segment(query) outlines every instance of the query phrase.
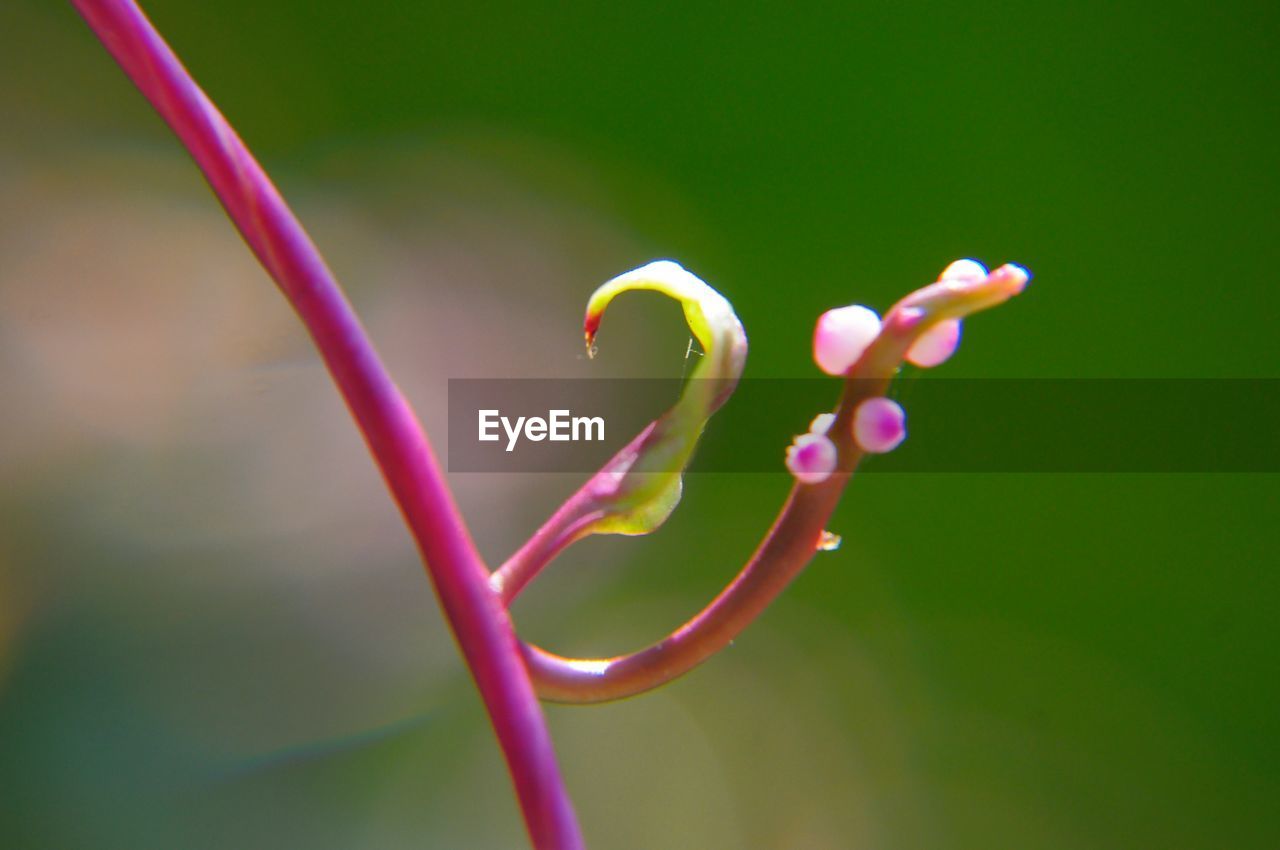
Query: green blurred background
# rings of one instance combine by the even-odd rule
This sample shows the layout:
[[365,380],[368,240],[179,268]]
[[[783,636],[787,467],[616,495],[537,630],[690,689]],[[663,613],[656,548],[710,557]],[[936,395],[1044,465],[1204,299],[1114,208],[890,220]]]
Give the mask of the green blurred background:
[[[431,430],[442,439],[446,378],[681,373],[687,336],[674,306],[635,295],[610,321],[597,362],[581,359],[582,300],[598,282],[655,257],[675,257],[731,298],[751,335],[750,376],[813,376],[808,335],[820,310],[857,300],[881,309],[959,256],[1026,263],[1038,277],[1025,297],[971,322],[948,376],[1280,377],[1277,308],[1280,77],[1274,9],[1264,3],[1080,4],[411,4],[155,0],[145,8],[297,206]],[[308,343],[172,138],[66,4],[8,0],[0,8],[0,847],[11,848],[520,848],[525,839],[497,748],[400,522]],[[1273,848],[1280,845],[1276,477],[1259,475],[883,475],[858,478],[832,524],[845,545],[820,559],[736,645],[685,679],[646,697],[597,708],[547,707],[565,771],[592,848]],[[788,487],[784,475],[697,475],[672,521],[649,539],[591,539],[567,555],[515,608],[523,633],[561,651],[594,656],[626,651],[670,631],[727,581],[754,546]],[[453,476],[485,556],[503,559],[576,484],[575,476]],[[727,443],[750,427],[729,405],[708,434]],[[1055,440],[1090,441],[1065,420]],[[1232,411],[1205,410],[1207,430]]]

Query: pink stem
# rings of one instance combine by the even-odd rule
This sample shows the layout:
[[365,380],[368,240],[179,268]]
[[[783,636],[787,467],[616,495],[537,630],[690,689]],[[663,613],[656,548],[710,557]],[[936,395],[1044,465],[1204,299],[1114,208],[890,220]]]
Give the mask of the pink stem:
[[[936,323],[990,308],[1023,291],[1029,276],[1020,267],[1003,266],[979,281],[934,283],[909,295],[888,311],[880,334],[850,370],[834,421],[827,433],[839,451],[838,471],[819,485],[795,485],[775,522],[737,577],[700,612],[666,638],[628,655],[599,659],[570,659],[529,644],[521,644],[527,664],[542,698],[569,703],[595,703],[623,698],[647,691],[680,677],[725,647],[766,609],[814,557],[826,525],[863,454],[852,435],[852,419],[860,402],[885,393],[904,356],[916,340]],[[518,591],[562,547],[528,552],[523,549],[511,560],[511,572],[522,580],[511,586]],[[554,528],[558,514],[547,525]]]
[[522,644],[527,665],[542,698],[566,703],[594,703],[614,700],[642,693],[678,678],[723,649],[772,603],[815,556],[824,529],[862,455],[852,438],[851,425],[852,412],[863,398],[883,393],[889,381],[850,383],[830,433],[838,448],[840,461],[837,473],[820,485],[794,485],[777,519],[745,567],[711,603],[668,637],[628,655],[605,659],[570,659],[529,644]]
[[[603,511],[594,492],[594,476],[563,503],[547,521],[529,539],[526,543],[490,576],[490,585],[500,596],[504,604],[509,607],[522,590],[557,556],[570,545],[591,533],[591,525],[602,517]],[[601,472],[606,473],[642,450],[646,440],[654,430],[653,422],[608,461]]]
[[576,850],[585,846],[556,761],[545,720],[520,655],[512,623],[498,595],[489,588],[487,569],[475,549],[427,438],[408,403],[390,378],[340,287],[317,250],[259,164],[134,2],[127,0],[71,0],[73,4],[118,63],[187,147],[237,228],[293,306],[312,337],[368,445],[418,545],[439,598],[487,708],[507,761],[534,848],[541,850]]
[[582,512],[580,501],[575,495],[559,509],[555,515],[497,570],[490,577],[490,586],[499,595],[504,606],[510,606],[516,597],[539,572],[566,548],[581,537],[580,530],[586,528],[601,516],[598,512]]

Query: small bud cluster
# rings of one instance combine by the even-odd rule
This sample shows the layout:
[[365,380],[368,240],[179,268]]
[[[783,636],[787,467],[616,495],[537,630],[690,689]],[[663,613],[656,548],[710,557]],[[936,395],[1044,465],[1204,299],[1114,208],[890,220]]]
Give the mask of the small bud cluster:
[[[905,354],[907,361],[921,368],[934,367],[946,361],[955,351],[961,338],[961,323],[959,319],[947,319],[939,322],[924,332]],[[971,283],[983,280],[988,276],[987,268],[975,260],[963,259],[951,263],[939,276],[939,282]]]
[[[882,331],[881,318],[874,310],[861,305],[852,305],[827,311],[819,319],[815,328],[813,343],[814,360],[824,373],[835,376],[847,375]],[[853,413],[853,437],[863,452],[880,454],[894,450],[906,438],[905,413],[900,405],[887,397],[864,399]],[[835,471],[838,451],[827,434],[836,416],[828,413],[815,418],[808,432],[795,438],[786,455],[786,465],[799,482],[806,484],[822,483]],[[942,364],[955,353],[962,334],[961,320],[957,318],[938,319],[923,331],[908,348],[904,359],[918,367],[929,368]],[[1030,277],[1022,267],[1005,266],[990,273],[983,264],[971,259],[961,259],[950,264],[938,278],[939,283],[962,287],[1006,277],[1014,291],[1020,291]],[[910,308],[916,315],[901,317],[912,323],[926,319],[926,313],[918,308]]]

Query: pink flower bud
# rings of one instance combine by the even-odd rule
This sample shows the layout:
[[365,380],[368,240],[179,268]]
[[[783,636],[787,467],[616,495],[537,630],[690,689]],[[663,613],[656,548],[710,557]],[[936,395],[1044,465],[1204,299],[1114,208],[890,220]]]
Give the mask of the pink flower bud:
[[835,469],[837,464],[837,450],[833,442],[823,434],[808,433],[795,437],[792,445],[786,451],[786,467],[801,484],[816,484],[825,481]]
[[828,433],[837,416],[833,413],[820,413],[812,421],[809,428],[809,433],[824,435]]
[[988,274],[986,267],[978,261],[970,259],[961,259],[950,264],[940,275],[938,281],[976,282],[986,278]]
[[905,414],[901,406],[889,399],[882,397],[866,399],[855,410],[853,428],[855,440],[864,451],[878,454],[890,452],[906,438],[905,421]]
[[937,323],[922,334],[907,351],[906,359],[914,365],[924,368],[936,366],[946,361],[957,349],[961,334],[961,321],[957,319],[948,319]]
[[839,376],[845,374],[880,332],[881,325],[879,315],[865,306],[853,305],[827,311],[818,319],[814,336],[814,359],[818,366],[827,374]]

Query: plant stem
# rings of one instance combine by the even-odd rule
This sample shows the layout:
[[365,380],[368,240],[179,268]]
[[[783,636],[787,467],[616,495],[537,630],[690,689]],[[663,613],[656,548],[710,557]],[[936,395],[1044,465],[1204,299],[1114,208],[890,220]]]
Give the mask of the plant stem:
[[[964,282],[938,281],[903,298],[886,315],[881,332],[849,371],[840,402],[828,434],[838,449],[838,470],[824,482],[812,485],[795,484],[775,521],[745,567],[711,603],[672,634],[647,647],[627,655],[600,659],[571,659],[522,643],[525,659],[542,698],[567,703],[597,703],[636,695],[676,679],[724,648],[765,610],[816,555],[823,530],[863,455],[852,434],[853,415],[861,401],[884,394],[911,345],[927,330],[942,320],[959,318],[997,305],[1022,291],[1029,277],[1020,267],[1003,266],[981,280]],[[509,561],[512,581],[508,601],[563,547],[524,547]],[[546,526],[557,526],[558,511]]]
[[580,490],[560,507],[554,516],[528,539],[524,545],[496,570],[490,575],[490,586],[500,597],[504,606],[510,606],[517,596],[538,573],[566,548],[580,538],[579,529],[585,528],[598,519],[601,512],[583,512],[581,504]]
[[669,636],[635,653],[608,659],[568,659],[530,644],[523,644],[525,659],[541,697],[550,700],[578,704],[610,701],[642,693],[680,677],[722,649],[755,620],[813,559],[826,525],[863,453],[854,444],[849,426],[853,409],[861,399],[883,392],[886,382],[850,384],[832,432],[841,457],[838,472],[818,485],[794,485],[777,519],[745,567],[710,604]]
[[257,161],[132,0],[71,0],[98,38],[185,145],[238,229],[303,321],[361,431],[417,543],[444,610],[483,699],[506,758],[533,845],[540,850],[576,850],[584,844],[557,765],[547,726],[521,658],[511,621],[497,594],[489,588],[487,570],[475,549],[422,427],[380,360],[352,308],[320,254]]

